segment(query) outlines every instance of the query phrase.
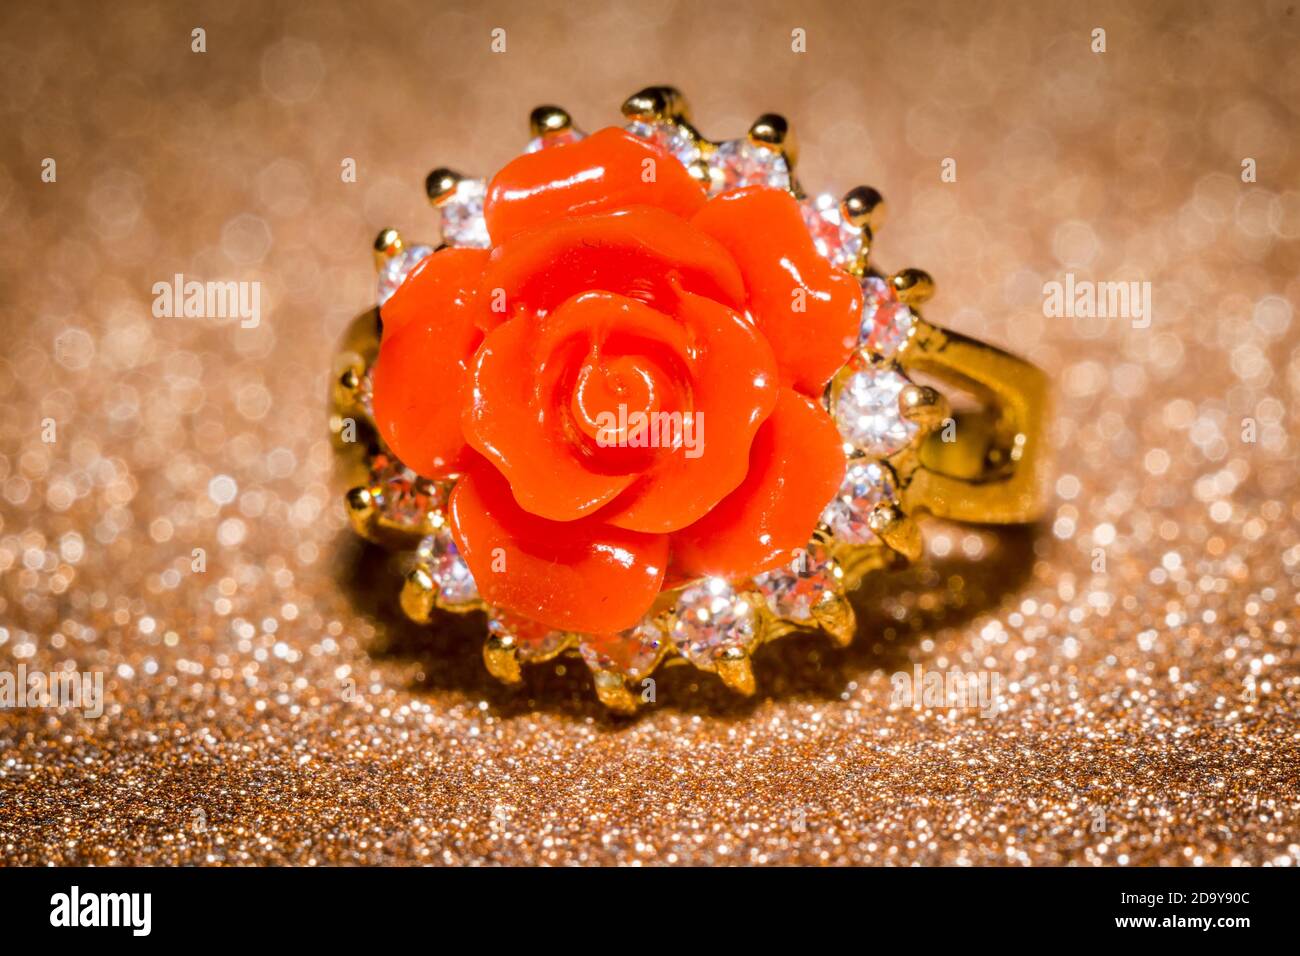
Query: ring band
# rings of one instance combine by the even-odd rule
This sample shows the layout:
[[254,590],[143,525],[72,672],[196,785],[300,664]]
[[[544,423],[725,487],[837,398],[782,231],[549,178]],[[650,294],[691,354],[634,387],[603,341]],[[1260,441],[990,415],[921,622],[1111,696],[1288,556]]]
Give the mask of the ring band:
[[[925,514],[953,521],[984,524],[1035,523],[1042,515],[1045,486],[1044,424],[1050,398],[1046,375],[1034,365],[1000,349],[918,319],[910,343],[896,356],[896,367],[904,374],[918,373],[957,388],[979,403],[969,410],[952,412],[947,398],[933,387],[909,385],[900,397],[905,415],[922,427],[919,438],[880,462],[890,470],[898,507],[882,507],[876,533],[889,550],[851,544],[839,546],[834,554],[848,575],[848,589],[854,589],[868,571],[893,566],[898,556],[910,562],[920,560],[923,542],[915,520]],[[905,299],[914,308],[929,296]]]
[[[873,269],[868,256],[884,205],[877,191],[859,186],[837,203],[806,197],[793,175],[794,143],[784,118],[768,114],[754,124],[746,140],[712,144],[695,130],[680,92],[663,87],[644,90],[624,104],[627,131],[675,157],[709,194],[732,197],[776,183],[797,201],[818,252],[861,284],[861,337],[819,397],[839,431],[844,458],[841,488],[827,501],[808,544],[791,549],[788,563],[737,576],[704,574],[667,579],[641,621],[612,635],[556,625],[554,606],[534,619],[484,598],[481,571],[470,573],[464,529],[454,528],[451,499],[463,477],[453,469],[423,476],[395,455],[376,425],[374,372],[385,330],[379,307],[359,315],[346,332],[334,382],[331,428],[349,476],[346,509],[357,533],[405,553],[408,565],[400,603],[408,617],[425,624],[439,611],[489,614],[484,659],[491,673],[510,684],[522,680],[522,666],[576,651],[592,670],[597,695],[610,709],[629,713],[654,696],[652,672],[661,662],[694,664],[743,694],[756,690],[749,656],[762,643],[797,630],[822,629],[840,646],[851,642],[857,627],[848,595],[869,572],[920,559],[924,547],[917,519],[924,514],[961,522],[1001,524],[1035,522],[1042,513],[1046,476],[1043,442],[1049,390],[1045,374],[1021,358],[925,321],[918,310],[933,295],[933,280],[916,268],[885,275]],[[438,168],[427,178],[426,191],[443,216],[443,249],[487,249],[496,239],[483,213],[487,184]],[[382,306],[420,263],[437,258],[433,246],[407,245],[397,230],[384,229],[375,242]],[[582,141],[565,111],[544,106],[532,113],[530,153]],[[954,411],[952,403],[958,393],[973,404]]]

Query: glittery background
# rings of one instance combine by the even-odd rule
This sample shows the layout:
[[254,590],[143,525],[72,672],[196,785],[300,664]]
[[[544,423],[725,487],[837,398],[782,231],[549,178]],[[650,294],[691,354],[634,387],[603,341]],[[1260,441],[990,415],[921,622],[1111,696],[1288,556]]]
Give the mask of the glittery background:
[[[0,860],[10,863],[400,862],[1300,864],[1299,504],[1296,482],[1300,258],[1300,12],[1282,3],[1082,4],[470,3],[107,5],[7,2],[0,13],[0,576],[0,668],[102,670],[109,704],[100,720],[54,709],[0,710]],[[557,101],[589,129],[615,121],[622,97],[654,81],[683,87],[706,135],[736,137],[763,110],[785,112],[801,135],[803,181],[813,192],[870,182],[891,202],[878,261],[927,268],[939,283],[930,319],[1017,349],[1051,371],[1058,388],[1054,500],[1038,529],[928,528],[929,567],[872,581],[857,600],[862,632],[848,651],[812,634],[769,645],[757,657],[760,696],[743,701],[689,667],[660,672],[656,703],[633,721],[606,717],[580,661],[531,670],[520,692],[496,685],[483,670],[474,626],[421,629],[400,618],[391,570],[347,531],[324,422],[331,357],[345,323],[374,300],[369,241],[386,224],[417,240],[436,234],[421,182],[435,164],[489,173],[522,146],[532,105]],[[261,326],[153,317],[151,286],[175,275],[263,283]],[[1043,283],[1071,272],[1085,279],[1151,282],[1153,323],[1043,317]],[[997,713],[891,706],[891,675],[915,666],[994,673],[1006,685]],[[207,53],[190,52],[193,27],[207,29]],[[488,48],[495,26],[507,29],[507,53]],[[343,158],[357,160],[358,183],[340,181]],[[807,30],[807,53],[790,52],[793,28]],[[1107,30],[1106,53],[1090,51],[1094,27]],[[957,182],[939,180],[946,157],[957,159]],[[41,182],[44,158],[57,160],[57,182]],[[1244,159],[1255,159],[1258,182],[1242,182]]]

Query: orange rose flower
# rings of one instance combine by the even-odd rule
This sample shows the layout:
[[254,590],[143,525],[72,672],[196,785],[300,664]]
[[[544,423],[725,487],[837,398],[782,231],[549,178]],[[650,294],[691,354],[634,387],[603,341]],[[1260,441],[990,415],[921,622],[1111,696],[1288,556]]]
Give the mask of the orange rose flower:
[[[429,478],[458,477],[447,506],[452,534],[487,603],[558,630],[609,635],[637,624],[665,586],[706,575],[741,579],[779,566],[807,542],[844,472],[840,435],[819,401],[826,384],[855,347],[861,303],[859,283],[818,255],[793,197],[765,186],[735,190],[712,199],[672,156],[616,127],[579,141],[520,156],[499,172],[490,185],[484,211],[492,249],[441,249],[421,262],[382,309],[382,345],[374,375],[373,412],[384,441],[407,466]],[[653,421],[687,425],[657,431]]]

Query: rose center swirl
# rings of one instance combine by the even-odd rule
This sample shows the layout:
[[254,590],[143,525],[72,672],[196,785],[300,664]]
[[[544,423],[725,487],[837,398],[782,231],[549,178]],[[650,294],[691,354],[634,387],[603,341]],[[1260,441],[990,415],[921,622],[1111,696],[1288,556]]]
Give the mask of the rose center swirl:
[[592,348],[577,373],[570,401],[570,409],[573,421],[579,432],[600,447],[637,447],[644,439],[644,433],[655,412],[661,409],[660,390],[656,377],[659,371],[641,356],[629,355],[602,357],[597,349]]

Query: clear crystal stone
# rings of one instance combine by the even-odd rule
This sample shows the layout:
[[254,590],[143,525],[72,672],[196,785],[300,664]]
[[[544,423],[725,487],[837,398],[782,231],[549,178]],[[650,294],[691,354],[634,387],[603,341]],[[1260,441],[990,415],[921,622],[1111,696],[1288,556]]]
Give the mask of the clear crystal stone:
[[860,344],[885,357],[892,357],[909,339],[915,327],[915,316],[907,306],[897,300],[896,293],[890,284],[880,276],[870,275],[862,279],[863,303],[860,327]]
[[670,635],[674,645],[683,656],[698,666],[709,666],[727,649],[735,646],[746,647],[753,641],[756,630],[755,610],[746,596],[738,594],[723,578],[712,577],[684,589],[678,599]]
[[834,591],[835,584],[829,552],[823,543],[813,541],[787,565],[754,577],[754,584],[764,597],[771,612],[779,617],[794,621],[805,621],[812,617],[812,609],[822,601],[826,594]]
[[448,529],[444,527],[437,532],[422,539],[416,551],[417,561],[428,568],[430,576],[436,584],[440,603],[450,606],[462,605],[477,600],[479,596],[476,584]]
[[400,527],[415,529],[423,525],[431,513],[441,508],[444,503],[443,489],[436,483],[421,477],[389,454],[381,452],[372,458],[369,485],[371,497],[382,518]]
[[801,210],[817,251],[838,267],[847,268],[856,262],[863,248],[863,236],[861,231],[846,221],[841,213],[838,201],[832,195],[824,193],[801,204]]
[[853,544],[864,544],[878,540],[868,523],[871,512],[878,503],[894,500],[895,491],[889,471],[878,462],[866,460],[849,461],[842,484],[836,496],[825,508],[822,519],[842,542]]
[[689,166],[700,159],[700,149],[689,132],[677,124],[668,122],[633,120],[626,125],[627,131],[638,137],[651,141],[677,158],[684,165]]
[[571,144],[579,141],[585,138],[585,133],[573,127],[569,127],[568,129],[532,138],[525,148],[525,153],[533,153],[544,149]]
[[565,634],[548,626],[493,607],[489,613],[487,626],[490,633],[502,636],[508,635],[513,638],[519,659],[526,661],[550,658],[562,649],[566,641]]
[[900,372],[888,367],[877,367],[863,363],[844,381],[834,401],[833,414],[843,439],[856,449],[874,457],[887,457],[905,447],[917,433],[919,426],[903,417],[899,402],[900,393],[910,382]]
[[458,183],[452,193],[438,204],[441,217],[441,227],[443,242],[450,246],[461,247],[488,248],[491,244],[484,217],[484,202],[486,195],[486,182],[478,179],[464,179]]
[[386,260],[378,272],[378,305],[383,306],[396,291],[411,271],[425,258],[434,252],[433,247],[423,244],[417,244],[404,248],[392,257]]
[[733,189],[754,186],[766,186],[788,191],[790,184],[790,172],[785,159],[779,151],[756,146],[747,140],[736,140],[722,143],[708,158],[710,181],[710,194],[715,195]]
[[664,638],[661,629],[651,620],[647,618],[634,627],[613,635],[591,636],[580,642],[579,650],[584,660],[593,671],[615,671],[635,679],[646,675],[658,659]]

